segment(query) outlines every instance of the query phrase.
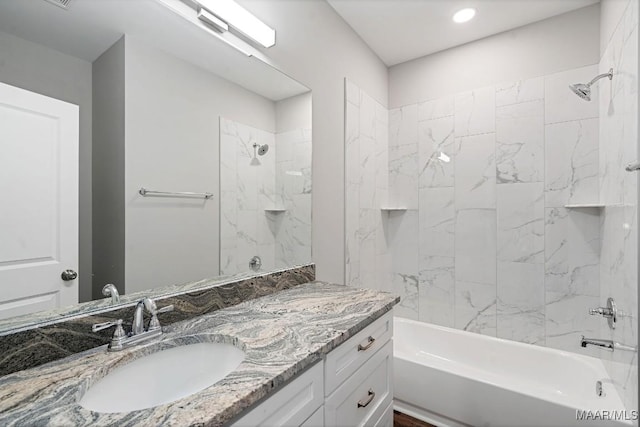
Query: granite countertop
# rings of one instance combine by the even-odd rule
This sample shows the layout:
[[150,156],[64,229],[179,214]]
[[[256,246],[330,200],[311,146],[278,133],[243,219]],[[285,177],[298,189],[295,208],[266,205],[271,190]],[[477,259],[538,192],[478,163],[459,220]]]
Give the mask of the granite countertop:
[[[316,281],[192,319],[170,325],[160,339],[119,352],[108,353],[104,346],[38,367],[14,373],[0,378],[0,426],[41,425],[72,426],[81,425],[155,426],[192,425],[221,425],[230,421],[246,409],[280,387],[293,377],[317,362],[326,354],[391,309],[400,299],[390,294],[371,290],[358,289]],[[245,351],[245,359],[236,370],[217,383],[193,395],[171,403],[133,412],[108,414],[91,412],[76,404],[87,388],[114,368],[144,355],[178,345],[206,341],[232,343]],[[140,383],[140,392],[144,394],[146,385]]]

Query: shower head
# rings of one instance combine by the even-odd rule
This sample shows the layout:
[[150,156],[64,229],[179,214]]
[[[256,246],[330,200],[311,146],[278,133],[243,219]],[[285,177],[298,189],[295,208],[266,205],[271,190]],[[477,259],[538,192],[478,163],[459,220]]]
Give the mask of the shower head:
[[268,144],[263,144],[265,145],[259,146],[258,150],[258,154],[261,156],[263,156],[268,152],[269,148]]
[[575,83],[577,84],[573,84],[569,85],[569,88],[577,95],[581,98],[587,101],[591,101],[591,91],[590,86],[580,83]]
[[601,74],[597,76],[588,83],[587,84],[581,83],[570,84],[569,87],[576,95],[583,99],[587,101],[591,101],[591,87],[594,83],[602,78],[608,77],[611,81],[613,76],[613,69],[610,69],[608,73]]

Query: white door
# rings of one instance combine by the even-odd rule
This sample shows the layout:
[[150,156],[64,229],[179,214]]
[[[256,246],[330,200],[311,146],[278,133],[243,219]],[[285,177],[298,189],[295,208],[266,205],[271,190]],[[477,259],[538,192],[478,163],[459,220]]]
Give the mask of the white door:
[[78,106],[28,91],[0,83],[0,319],[28,313],[76,304],[78,300],[78,280],[68,276],[66,281],[61,278],[64,270],[78,271],[78,172],[79,110]]

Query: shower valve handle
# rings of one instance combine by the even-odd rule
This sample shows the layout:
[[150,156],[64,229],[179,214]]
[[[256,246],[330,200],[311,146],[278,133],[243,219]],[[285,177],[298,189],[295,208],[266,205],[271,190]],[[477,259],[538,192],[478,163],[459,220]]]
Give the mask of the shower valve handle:
[[589,314],[592,315],[601,315],[605,317],[612,317],[613,315],[612,311],[609,309],[605,307],[600,307],[596,308],[593,308],[589,309]]
[[607,307],[601,307],[593,308],[589,309],[589,315],[600,315],[606,318],[611,329],[615,329],[615,325],[617,321],[617,310],[615,302],[610,296],[607,300]]

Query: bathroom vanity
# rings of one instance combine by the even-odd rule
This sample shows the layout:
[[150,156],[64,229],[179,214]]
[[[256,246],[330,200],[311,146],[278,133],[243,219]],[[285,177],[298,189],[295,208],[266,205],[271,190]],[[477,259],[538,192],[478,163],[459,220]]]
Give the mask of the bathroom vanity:
[[[0,425],[250,425],[361,425],[391,425],[392,375],[392,309],[399,298],[382,292],[352,288],[320,282],[312,282],[187,320],[169,325],[159,340],[118,352],[107,352],[104,346],[34,368],[17,372],[0,378]],[[145,409],[122,413],[97,413],[86,409],[78,403],[89,388],[118,367],[164,349],[202,342],[220,342],[234,345],[245,353],[244,361],[222,380],[194,394],[172,402]],[[141,394],[154,388],[154,379],[150,378],[146,384],[128,385],[122,387],[139,387]]]
[[267,426],[276,425],[324,426],[349,425],[391,426],[393,422],[392,402],[393,398],[392,375],[393,351],[392,345],[393,323],[392,313],[387,313],[332,351],[322,360],[233,424],[238,427],[263,425]]

